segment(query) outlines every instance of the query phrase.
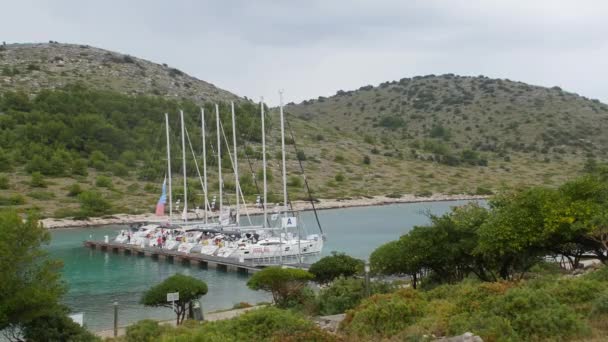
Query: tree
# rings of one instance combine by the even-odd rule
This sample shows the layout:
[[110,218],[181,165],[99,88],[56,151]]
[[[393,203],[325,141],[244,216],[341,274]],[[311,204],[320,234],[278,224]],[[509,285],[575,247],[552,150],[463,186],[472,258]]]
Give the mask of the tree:
[[26,326],[32,328],[41,317],[52,317],[65,314],[58,302],[61,295],[65,293],[65,288],[60,279],[61,262],[49,259],[47,253],[40,247],[50,241],[50,234],[38,222],[36,217],[29,214],[25,221],[15,211],[0,211],[0,217],[0,273],[0,330],[4,330],[10,339],[17,337]]
[[81,214],[86,217],[95,216],[102,216],[110,213],[111,209],[111,205],[107,200],[103,198],[101,193],[91,190],[81,192],[78,196],[79,202],[80,202]]
[[261,290],[271,292],[274,302],[279,306],[285,306],[291,298],[299,295],[308,282],[314,278],[313,274],[301,269],[289,268],[285,268],[274,266],[265,268],[252,276],[247,283],[248,287],[254,290]]
[[47,185],[45,180],[40,172],[33,172],[31,176],[30,186],[33,187],[38,187],[45,188]]
[[[190,276],[180,274],[176,274],[149,289],[143,295],[140,302],[146,306],[173,308],[177,318],[178,325],[183,322],[187,310],[187,306],[191,301],[196,300],[207,293],[208,289],[206,283]],[[179,291],[179,299],[173,307],[172,302],[167,302],[167,293],[173,293]]]
[[332,281],[339,276],[348,277],[355,275],[357,273],[362,271],[364,264],[363,260],[356,259],[343,253],[332,252],[332,256],[327,256],[312,264],[308,271],[314,275],[314,281],[321,284],[326,284]]
[[67,316],[67,310],[64,310],[64,312],[56,315],[48,316],[43,316],[36,318],[24,326],[23,333],[23,337],[28,341],[88,341],[98,341],[102,340],[78,324],[74,322],[71,318]]

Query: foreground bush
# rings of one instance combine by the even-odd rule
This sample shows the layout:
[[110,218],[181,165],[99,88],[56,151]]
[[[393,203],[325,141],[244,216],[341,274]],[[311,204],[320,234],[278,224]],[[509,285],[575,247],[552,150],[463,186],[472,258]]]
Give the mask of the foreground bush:
[[[321,290],[318,295],[317,301],[320,315],[331,315],[343,313],[359,305],[366,296],[365,279],[347,278],[338,278],[328,287]],[[394,287],[389,284],[377,282],[371,282],[371,294],[379,294],[391,292]]]
[[341,326],[341,331],[350,338],[368,340],[392,339],[397,340],[420,340],[423,335],[448,336],[460,335],[469,331],[481,336],[486,341],[553,341],[574,340],[592,336],[607,336],[608,325],[602,322],[608,312],[608,282],[604,279],[608,272],[605,268],[577,278],[559,278],[554,275],[523,282],[496,282],[492,283],[467,280],[454,285],[443,285],[426,292],[412,289],[400,290],[394,293],[374,296],[364,300],[359,306],[347,312],[347,316]]
[[157,322],[142,321],[135,325],[130,327],[124,340],[128,342],[153,341],[179,342],[202,341],[288,341],[296,342],[313,341],[323,342],[338,341],[335,336],[319,329],[313,322],[301,315],[289,311],[270,307],[250,311],[234,319],[202,323],[188,322],[184,326],[177,328],[166,326],[159,326]]

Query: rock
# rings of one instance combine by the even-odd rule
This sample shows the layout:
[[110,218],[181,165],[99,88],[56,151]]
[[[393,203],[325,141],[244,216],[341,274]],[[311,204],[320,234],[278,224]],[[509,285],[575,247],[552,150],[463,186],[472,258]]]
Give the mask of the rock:
[[439,339],[438,339],[434,341],[449,342],[483,342],[483,340],[481,337],[477,336],[470,332],[466,332],[462,335],[451,337],[446,337]]

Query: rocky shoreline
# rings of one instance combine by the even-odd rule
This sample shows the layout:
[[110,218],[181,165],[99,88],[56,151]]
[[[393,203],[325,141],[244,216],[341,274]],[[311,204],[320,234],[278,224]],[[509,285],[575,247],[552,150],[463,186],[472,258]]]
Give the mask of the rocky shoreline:
[[[427,197],[419,197],[410,194],[395,198],[380,196],[339,199],[321,199],[314,205],[318,210],[343,208],[386,205],[400,203],[435,202],[444,201],[467,200],[480,200],[487,199],[489,196],[473,195],[448,195],[438,194]],[[134,215],[128,214],[119,214],[102,217],[90,218],[86,220],[76,220],[68,218],[63,219],[47,218],[40,221],[46,229],[89,227],[111,225],[123,225],[134,224],[153,221],[157,222],[163,219],[151,213]],[[294,210],[301,211],[312,210],[311,203],[304,201],[294,201],[292,203]],[[246,212],[250,215],[255,215],[263,213],[260,208],[247,208]],[[188,216],[189,219],[196,219],[198,214],[189,211]],[[217,213],[213,213],[211,217],[217,216]],[[269,208],[269,212],[273,212],[273,208]],[[198,215],[199,219],[202,214]]]

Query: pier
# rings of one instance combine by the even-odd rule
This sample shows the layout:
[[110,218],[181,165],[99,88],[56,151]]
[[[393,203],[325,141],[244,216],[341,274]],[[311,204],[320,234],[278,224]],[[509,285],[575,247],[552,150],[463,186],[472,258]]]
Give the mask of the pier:
[[[248,274],[254,273],[270,265],[256,265],[249,263],[240,261],[236,259],[203,254],[199,253],[189,253],[153,247],[143,247],[135,245],[122,243],[86,240],[88,241],[84,241],[84,246],[97,250],[139,256],[150,257],[157,260],[164,260],[193,265],[197,265],[201,268],[222,270],[228,272],[234,272]],[[307,270],[311,264],[290,264],[283,266],[303,269]]]

